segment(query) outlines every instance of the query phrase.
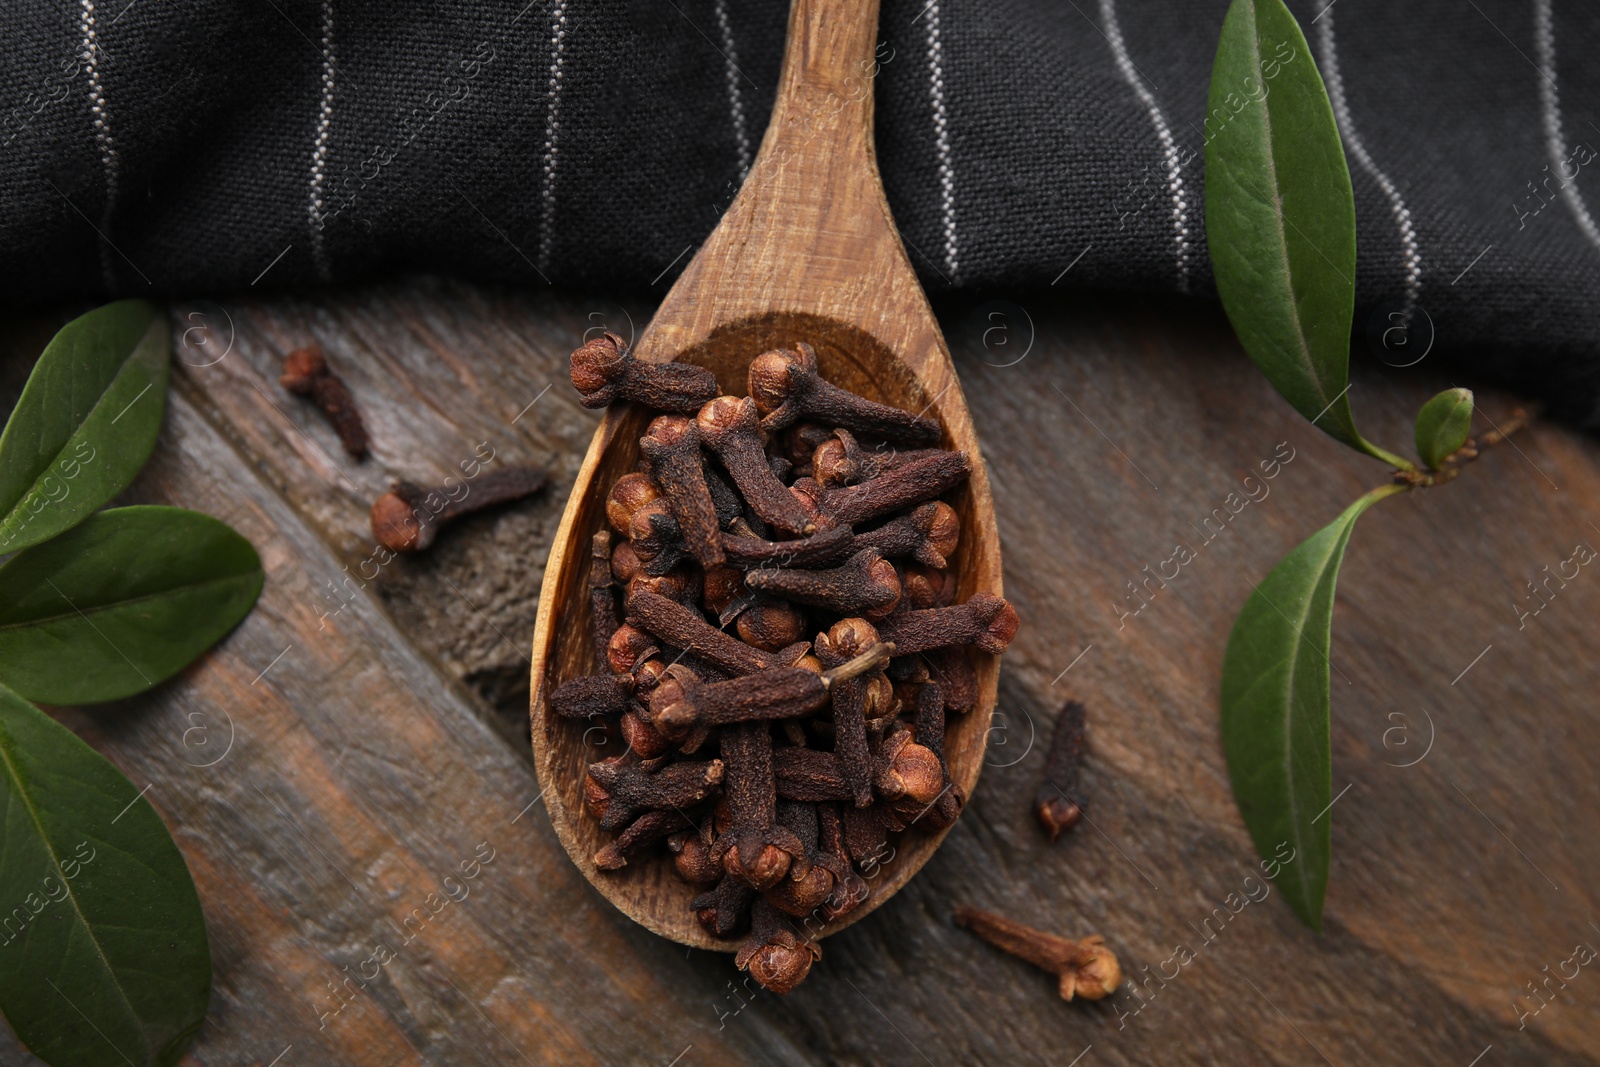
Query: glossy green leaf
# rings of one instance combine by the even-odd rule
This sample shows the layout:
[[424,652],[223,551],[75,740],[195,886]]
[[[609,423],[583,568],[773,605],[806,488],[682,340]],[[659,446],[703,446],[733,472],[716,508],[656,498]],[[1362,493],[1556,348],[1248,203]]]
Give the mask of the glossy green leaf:
[[1424,464],[1431,470],[1438,470],[1445,458],[1463,446],[1470,431],[1474,400],[1472,392],[1464,388],[1451,388],[1432,397],[1419,411],[1415,423],[1415,441],[1418,453]]
[[222,637],[248,613],[263,586],[263,570],[253,546],[223,522],[200,513],[177,508],[140,506],[102,511],[61,536],[19,553],[0,568],[0,681],[30,699],[52,704],[82,704],[117,699],[145,690],[176,673]]
[[1372,491],[1282,559],[1251,596],[1233,626],[1225,654],[1221,685],[1222,739],[1235,798],[1260,856],[1273,857],[1286,842],[1295,858],[1283,865],[1276,882],[1298,916],[1311,927],[1320,930],[1330,853],[1331,758],[1329,737],[1331,624],[1337,573],[1354,524],[1368,506],[1405,488],[1393,484]]
[[212,971],[207,935],[198,897],[183,857],[154,809],[136,786],[80,739],[12,691],[0,685],[0,895],[0,1009],[20,1040],[51,1067],[141,1067],[176,1064],[206,1014]]
[[156,440],[164,410],[169,367],[169,331],[165,315],[148,302],[129,300],[107,305],[71,321],[56,334],[39,359],[0,438],[0,555],[42,542],[75,525],[125,488],[145,463]]
[[1410,463],[1366,441],[1356,429],[1347,394],[1349,346],[1354,300],[1356,229],[1351,183],[1332,107],[1304,36],[1282,0],[1234,0],[1225,18],[1210,81],[1205,148],[1205,207],[1207,236],[1219,297],[1243,346],[1280,394],[1319,428],[1352,447],[1401,467]]

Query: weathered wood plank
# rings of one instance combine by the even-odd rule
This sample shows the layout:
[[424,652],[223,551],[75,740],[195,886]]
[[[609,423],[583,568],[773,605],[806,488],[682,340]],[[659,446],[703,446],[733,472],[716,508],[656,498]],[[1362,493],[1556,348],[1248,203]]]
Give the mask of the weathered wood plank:
[[[211,656],[163,689],[118,707],[60,714],[150,792],[193,866],[216,948],[217,998],[192,1058],[199,1063],[310,1063],[670,1063],[754,1062],[1017,1063],[1110,1063],[1467,1063],[1492,1044],[1484,1063],[1597,1063],[1600,999],[1581,975],[1521,1031],[1511,1002],[1597,934],[1587,888],[1600,873],[1595,693],[1600,684],[1591,631],[1600,591],[1587,566],[1519,631],[1513,601],[1582,542],[1600,540],[1600,451],[1592,441],[1544,424],[1489,454],[1455,484],[1384,505],[1361,522],[1347,561],[1335,623],[1334,752],[1334,865],[1326,934],[1312,936],[1271,896],[1221,923],[1213,915],[1256,865],[1229,794],[1215,724],[1222,645],[1233,616],[1275,560],[1384,472],[1315,433],[1270,392],[1213,315],[1169,303],[1024,301],[1038,337],[1024,360],[975,345],[971,303],[941,309],[990,466],[1012,597],[1026,622],[1004,665],[998,721],[978,794],[935,858],[888,906],[826,943],[826,957],[796,994],[735,999],[727,957],[672,948],[607,907],[571,867],[537,805],[512,822],[538,791],[519,739],[488,709],[497,681],[523,671],[542,559],[565,488],[452,530],[425,559],[397,560],[335,616],[324,583],[370,554],[365,508],[392,475],[439,476],[486,438],[504,457],[576,464],[594,423],[561,385],[565,356],[602,302],[419,280],[318,297],[225,302],[237,329],[234,350],[213,368],[182,368],[157,458],[134,495],[202,508],[231,522],[260,547],[270,575],[261,607]],[[1195,955],[1143,1008],[1130,991],[1099,1005],[1062,1005],[1050,981],[949,924],[959,903],[979,903],[1064,932],[1103,932],[1134,979],[1155,973],[1182,941]],[[1070,693],[1090,704],[1089,822],[1052,848],[1028,814],[1054,709]],[[372,417],[375,457],[348,465],[313,412],[276,390],[276,360],[309,337],[320,339]],[[1120,620],[1113,605],[1182,541],[1284,440],[1296,450],[1261,501],[1245,506],[1139,614]],[[1359,375],[1351,397],[1370,437],[1403,445],[1415,406],[1446,381],[1423,364],[1411,371]],[[483,840],[496,857],[404,947],[394,930]],[[318,1013],[384,937],[399,951],[375,980],[321,1031]],[[1491,393],[1483,403],[1497,421],[1512,402]],[[235,746],[211,768],[227,727]],[[23,1062],[5,1035],[0,1062]]]

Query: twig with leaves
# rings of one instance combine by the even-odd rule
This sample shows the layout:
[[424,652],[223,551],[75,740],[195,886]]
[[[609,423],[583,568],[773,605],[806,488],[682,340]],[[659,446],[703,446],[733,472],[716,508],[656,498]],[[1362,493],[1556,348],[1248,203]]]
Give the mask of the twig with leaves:
[[[1480,450],[1469,438],[1474,400],[1468,389],[1446,389],[1423,405],[1415,420],[1416,463],[1369,441],[1358,431],[1349,401],[1348,365],[1356,267],[1356,222],[1351,183],[1333,110],[1303,34],[1282,0],[1234,0],[1225,18],[1212,73],[1207,113],[1231,116],[1225,133],[1206,142],[1206,226],[1219,295],[1240,342],[1277,391],[1317,427],[1357,451],[1394,468],[1388,483],[1371,490],[1282,559],[1256,587],[1234,624],[1225,654],[1221,688],[1222,737],[1235,798],[1258,851],[1264,856],[1282,841],[1292,843],[1301,859],[1278,879],[1287,901],[1305,923],[1320,930],[1331,853],[1330,651],[1333,601],[1340,564],[1357,518],[1382,499],[1452,481]],[[1504,430],[1483,435],[1482,447],[1495,443],[1526,421],[1520,410]],[[1272,92],[1242,97],[1238,91],[1271,78]]]

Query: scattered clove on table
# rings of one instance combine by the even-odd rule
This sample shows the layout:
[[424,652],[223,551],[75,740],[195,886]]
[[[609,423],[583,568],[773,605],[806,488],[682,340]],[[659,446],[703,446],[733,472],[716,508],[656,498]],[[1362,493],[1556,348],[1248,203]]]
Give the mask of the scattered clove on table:
[[1087,803],[1080,790],[1080,766],[1087,711],[1082,703],[1072,700],[1065,704],[1058,717],[1050,747],[1047,754],[1044,775],[1036,795],[1033,812],[1053,843],[1065,831],[1070,830],[1079,823]]
[[961,907],[955,912],[955,921],[1004,951],[1058,976],[1062,1000],[1099,1000],[1114,992],[1121,985],[1122,973],[1119,962],[1100,936],[1094,935],[1075,941],[1036,929],[994,913],[970,907]]
[[598,721],[628,743],[628,752],[590,765],[585,806],[602,831],[617,833],[593,857],[600,870],[618,870],[663,843],[678,875],[698,890],[692,912],[713,938],[744,937],[735,962],[768,990],[793,990],[820,956],[814,932],[862,904],[891,851],[890,834],[947,830],[965,802],[945,759],[945,723],[976,705],[976,677],[968,656],[1003,652],[1018,624],[1006,601],[983,593],[955,605],[961,517],[942,497],[960,486],[972,468],[965,453],[939,448],[939,423],[850,393],[820,377],[816,354],[804,343],[762,354],[750,365],[747,397],[723,396],[709,372],[681,364],[641,364],[610,334],[573,353],[572,380],[589,406],[630,399],[656,413],[640,442],[641,464],[612,483],[604,506],[608,528],[594,538],[587,587],[598,675],[567,679],[550,694],[555,720],[579,728]]
[[354,458],[363,458],[368,452],[368,436],[361,415],[347,386],[329,367],[320,345],[312,344],[294,350],[285,358],[279,384],[290,392],[311,398],[337,433],[345,451]]
[[517,465],[502,467],[479,474],[476,478],[434,488],[423,487],[404,480],[395,482],[389,492],[378,498],[372,506],[370,520],[373,536],[384,548],[397,553],[420,552],[431,546],[442,526],[462,516],[529,496],[543,488],[548,480],[547,471],[542,467]]

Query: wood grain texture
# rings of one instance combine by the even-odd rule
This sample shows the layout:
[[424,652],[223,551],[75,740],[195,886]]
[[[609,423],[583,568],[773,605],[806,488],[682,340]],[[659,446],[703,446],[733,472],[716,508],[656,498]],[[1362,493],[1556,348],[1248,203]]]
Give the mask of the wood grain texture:
[[[815,347],[821,376],[860,395],[939,420],[946,447],[965,450],[973,467],[965,484],[947,497],[962,520],[960,547],[953,561],[959,602],[978,592],[1003,595],[1000,551],[987,472],[947,346],[894,226],[877,170],[873,144],[873,59],[878,23],[876,1],[794,0],[783,68],[772,118],[756,161],[729,209],[662,302],[635,349],[641,361],[694,363],[713,370],[724,392],[745,396],[748,364],[763,352],[804,341]],[[732,952],[742,939],[714,940],[695,920],[689,904],[699,892],[677,877],[667,857],[632,862],[618,872],[601,872],[592,857],[613,835],[602,833],[582,802],[586,766],[597,758],[583,723],[557,718],[547,695],[568,678],[598,673],[589,636],[587,575],[592,535],[606,525],[604,501],[612,483],[635,467],[649,412],[617,404],[596,429],[550,553],[533,640],[530,710],[535,761],[557,833],[580,869],[610,901],[650,929],[683,944]],[[945,743],[951,781],[968,796],[976,785],[997,690],[998,658],[973,652],[979,690],[975,709],[950,723]],[[894,852],[864,903],[814,933],[820,939],[866,918],[916,874],[946,835],[913,830],[893,837]]]
[[[744,990],[725,955],[684,949],[643,930],[606,903],[572,867],[546,816],[525,742],[500,711],[526,722],[526,653],[541,570],[568,486],[596,423],[562,384],[566,354],[597,315],[623,333],[650,308],[569,294],[518,293],[423,279],[318,295],[176,306],[177,344],[197,313],[234,324],[232,350],[210,367],[179,364],[167,426],[133,497],[200,508],[233,523],[260,549],[269,578],[258,610],[209,657],[146,697],[59,716],[149,792],[194,870],[217,959],[216,995],[190,1064],[582,1064],[1034,1064],[1130,1064],[1470,1064],[1583,1064],[1600,1063],[1600,988],[1587,968],[1521,1029],[1511,1000],[1598,935],[1590,887],[1600,878],[1596,618],[1600,581],[1588,566],[1521,629],[1512,603],[1582,541],[1600,544],[1600,446],[1541,423],[1448,486],[1374,508],[1355,531],[1335,612],[1334,767],[1333,864],[1325,935],[1309,934],[1274,895],[1199,933],[1257,862],[1229,794],[1217,733],[1216,695],[1225,635],[1253,580],[1383,473],[1311,429],[1270,392],[1215,314],[1179,303],[1013,297],[1002,349],[988,303],[946,303],[940,308],[989,464],[1012,598],[1026,623],[1006,660],[981,784],[937,855],[889,904],[831,939],[808,981],[786,999]],[[396,560],[337,600],[328,590],[372,553],[366,507],[391,477],[440,478],[487,439],[506,460],[558,459],[548,494],[448,529],[427,557]],[[949,922],[957,904],[982,905],[1067,934],[1102,932],[1132,978],[1146,980],[1186,942],[1196,955],[1142,1010],[1130,991],[1095,1005],[1063,1005],[1050,978],[1002,955]],[[1050,847],[1028,811],[1056,710],[1068,695],[1089,705],[1088,822]],[[351,465],[309,405],[276,389],[277,360],[308,339],[320,340],[370,416],[374,457]],[[1118,621],[1126,584],[1169,555],[1284,440],[1296,456],[1138,615]],[[1410,370],[1358,373],[1351,400],[1369,436],[1404,444],[1415,407],[1450,381],[1425,362]],[[2,369],[10,398],[60,315],[9,330]],[[420,924],[414,915],[483,841],[497,851],[460,900]],[[396,955],[338,1011],[330,987],[357,973],[381,941]],[[31,1062],[0,1027],[0,1064]],[[1512,401],[1489,392],[1483,407],[1498,422]],[[178,358],[205,363],[197,334]]]

